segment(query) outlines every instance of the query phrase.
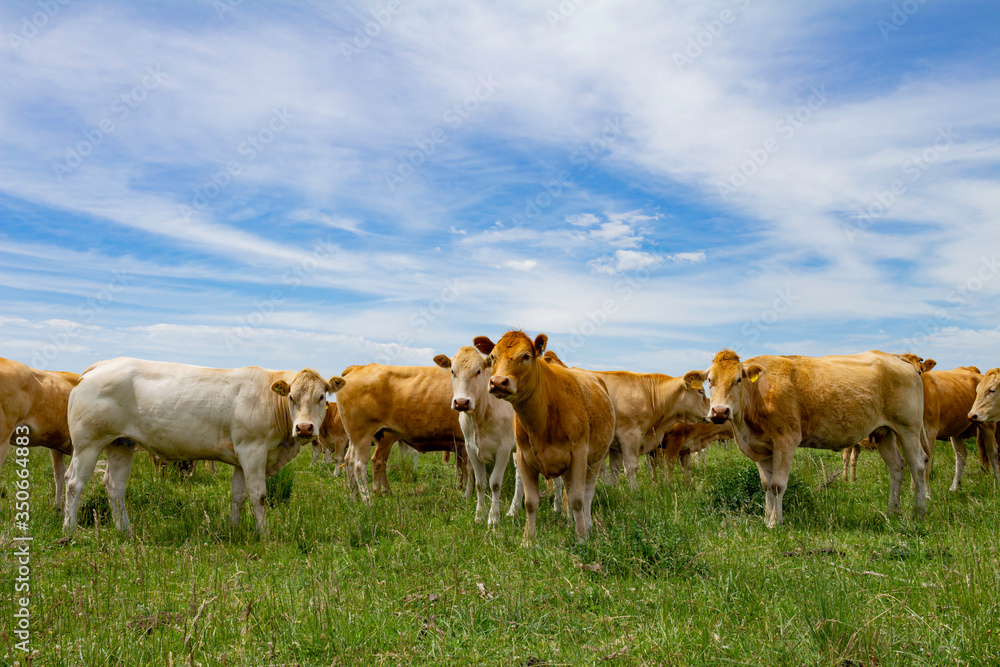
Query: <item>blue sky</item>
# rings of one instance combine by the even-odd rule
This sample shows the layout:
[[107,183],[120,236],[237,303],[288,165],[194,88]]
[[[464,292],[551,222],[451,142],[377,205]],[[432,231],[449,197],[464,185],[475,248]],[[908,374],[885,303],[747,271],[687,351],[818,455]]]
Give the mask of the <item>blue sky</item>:
[[496,338],[512,326],[549,334],[551,347],[577,366],[679,373],[705,366],[722,346],[745,355],[853,353],[875,348],[936,358],[940,367],[1000,365],[1000,41],[1000,5],[994,2],[582,2],[243,2],[114,3],[44,0],[0,6],[0,146],[0,355],[43,368],[79,371],[98,359],[125,355],[222,367],[249,365],[338,373],[352,363],[426,364],[483,334]]

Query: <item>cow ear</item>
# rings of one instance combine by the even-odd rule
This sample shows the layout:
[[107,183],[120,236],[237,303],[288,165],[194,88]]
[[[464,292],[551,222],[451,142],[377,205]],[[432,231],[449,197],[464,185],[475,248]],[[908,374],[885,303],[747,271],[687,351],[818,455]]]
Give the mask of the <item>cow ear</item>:
[[485,355],[489,355],[496,345],[487,337],[483,336],[478,336],[473,339],[473,346],[480,352]]
[[690,388],[699,389],[703,388],[703,384],[707,376],[707,371],[698,371],[694,370],[686,373],[683,378],[686,385]]
[[333,376],[328,381],[326,389],[327,393],[335,393],[341,389],[346,385],[346,380],[339,376]]
[[744,368],[747,377],[751,382],[755,382],[765,373],[765,369],[758,364],[752,364]]
[[289,396],[290,390],[290,386],[288,382],[283,379],[279,379],[274,382],[271,386],[271,390],[280,396],[285,397]]
[[547,342],[548,338],[545,334],[538,334],[534,341],[534,347],[536,356],[543,356]]
[[936,360],[932,359],[926,359],[922,365],[922,371],[925,372],[932,370],[937,364]]
[[434,357],[434,361],[436,365],[444,369],[450,369],[452,365],[451,360],[447,355],[439,354]]

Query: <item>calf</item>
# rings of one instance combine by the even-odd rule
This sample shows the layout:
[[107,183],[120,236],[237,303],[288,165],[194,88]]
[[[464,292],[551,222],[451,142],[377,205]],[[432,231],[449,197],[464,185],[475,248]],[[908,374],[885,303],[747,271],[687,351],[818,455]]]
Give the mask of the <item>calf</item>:
[[663,436],[661,446],[655,450],[657,457],[657,464],[666,466],[666,473],[665,477],[669,480],[674,465],[679,459],[687,481],[691,483],[690,459],[691,455],[699,452],[703,452],[708,445],[716,441],[730,439],[734,437],[732,428],[730,424],[696,423],[698,424],[678,423],[667,429]]
[[[434,359],[435,363],[442,368],[450,371],[453,397],[450,407],[457,412],[466,445],[469,460],[474,471],[477,490],[476,522],[481,522],[486,512],[485,492],[488,484],[492,498],[487,524],[490,528],[500,522],[500,494],[507,465],[515,449],[513,426],[514,409],[509,402],[498,399],[489,393],[490,370],[485,359],[473,346],[460,347],[452,359],[445,355],[437,355]],[[493,464],[492,471],[487,478],[486,464]]]
[[68,425],[76,449],[67,474],[66,507],[63,528],[68,534],[75,528],[81,495],[103,450],[108,461],[104,479],[116,527],[123,532],[132,532],[124,502],[125,488],[137,444],[164,461],[190,460],[215,460],[233,465],[231,522],[237,525],[248,490],[261,536],[268,534],[265,516],[266,480],[297,455],[302,444],[308,444],[317,436],[326,406],[326,395],[344,387],[344,380],[336,376],[327,381],[310,368],[296,373],[251,367],[225,370],[121,357],[96,364],[85,371],[69,398]]
[[532,341],[523,331],[509,331],[495,345],[489,338],[481,336],[474,339],[474,346],[484,354],[491,370],[489,393],[510,402],[514,409],[513,427],[517,446],[516,462],[523,482],[527,518],[523,541],[527,545],[534,541],[536,516],[539,499],[538,474],[551,478],[562,476],[570,507],[573,511],[578,539],[587,539],[591,525],[591,509],[597,477],[614,436],[615,420],[613,407],[604,382],[592,374],[542,361],[548,337],[541,333]]
[[877,446],[889,469],[891,483],[888,512],[897,513],[904,470],[900,449],[914,479],[914,512],[921,519],[926,512],[925,457],[921,444],[923,393],[920,376],[912,365],[894,355],[876,351],[853,355],[820,357],[786,356],[759,356],[742,363],[735,352],[725,349],[717,354],[708,370],[687,372],[684,379],[695,387],[707,381],[711,394],[711,407],[708,416],[715,424],[731,421],[738,448],[757,464],[766,494],[765,521],[769,527],[782,523],[782,502],[793,455],[798,446],[838,450],[852,446],[862,438],[876,432],[885,436]]
[[81,377],[74,373],[37,370],[16,361],[0,358],[0,468],[5,461],[11,443],[22,443],[29,447],[44,447],[48,449],[52,461],[55,492],[53,506],[58,512],[62,510],[66,455],[72,455],[72,445],[66,418],[69,394]]

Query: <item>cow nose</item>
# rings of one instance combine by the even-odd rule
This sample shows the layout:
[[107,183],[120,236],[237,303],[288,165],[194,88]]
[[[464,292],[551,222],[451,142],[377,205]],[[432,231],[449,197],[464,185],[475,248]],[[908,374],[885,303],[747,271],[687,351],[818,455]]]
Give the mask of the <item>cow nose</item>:
[[453,401],[453,409],[460,412],[468,412],[471,408],[471,401],[467,398],[455,398]]
[[730,406],[712,406],[709,417],[713,423],[722,423],[729,419],[731,414]]
[[979,416],[975,413],[971,413],[968,415],[968,419],[972,422],[979,422],[980,420]]
[[508,377],[494,376],[490,379],[490,392],[499,391],[509,391],[510,384],[510,380]]
[[312,423],[301,423],[295,425],[295,432],[296,436],[301,437],[308,437],[312,436],[314,431],[314,427]]

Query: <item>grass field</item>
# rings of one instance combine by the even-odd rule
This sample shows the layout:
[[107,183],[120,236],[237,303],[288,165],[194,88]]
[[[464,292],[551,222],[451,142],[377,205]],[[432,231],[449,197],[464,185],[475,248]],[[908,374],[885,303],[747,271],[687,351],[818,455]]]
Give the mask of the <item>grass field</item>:
[[738,495],[749,462],[734,449],[710,449],[708,467],[696,468],[694,488],[679,476],[660,486],[643,470],[638,490],[599,485],[594,505],[595,532],[588,544],[576,544],[569,524],[543,504],[535,548],[520,549],[524,513],[492,532],[473,522],[474,501],[464,500],[455,485],[454,468],[425,455],[415,473],[393,455],[389,471],[394,494],[359,506],[329,465],[309,468],[310,450],[290,464],[295,477],[290,498],[268,511],[271,539],[259,541],[248,506],[237,530],[228,528],[230,468],[220,465],[216,476],[200,466],[192,479],[155,475],[144,453],[138,453],[127,498],[136,536],[122,539],[109,524],[103,488],[95,475],[86,490],[82,524],[71,543],[61,542],[60,518],[52,509],[51,466],[46,452],[32,449],[31,646],[38,653],[30,660],[14,650],[14,467],[10,459],[0,475],[0,543],[5,583],[0,605],[0,665],[328,665],[437,664],[552,665],[608,664],[739,665],[1000,665],[1000,498],[990,477],[971,458],[961,490],[947,493],[954,463],[950,447],[939,442],[926,523],[911,520],[912,492],[904,486],[904,518],[885,517],[888,477],[880,457],[867,452],[858,464],[858,482],[820,486],[840,464],[839,454],[799,450],[792,469],[799,485],[786,498],[785,526],[767,531],[760,516],[718,507]]

